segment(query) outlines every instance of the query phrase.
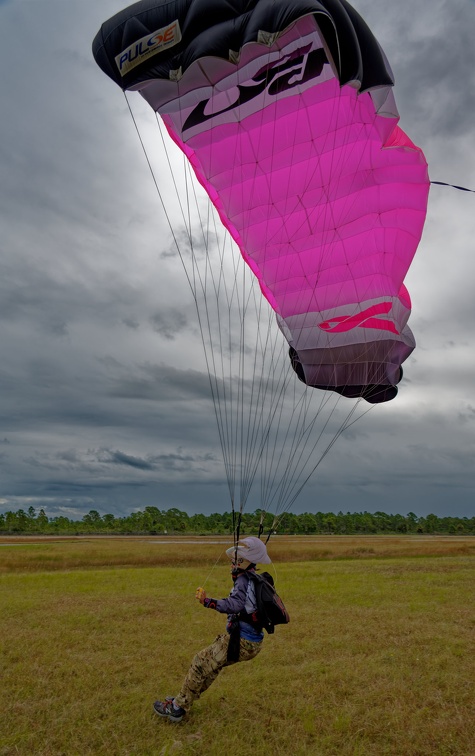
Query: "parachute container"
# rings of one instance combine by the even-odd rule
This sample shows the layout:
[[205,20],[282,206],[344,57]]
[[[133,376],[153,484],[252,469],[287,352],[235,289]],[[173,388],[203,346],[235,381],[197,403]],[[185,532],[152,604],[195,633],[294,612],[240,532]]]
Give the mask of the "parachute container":
[[178,0],[174,2],[141,1],[105,22],[93,42],[94,57],[102,70],[124,90],[137,90],[162,118],[171,137],[184,153],[258,281],[288,343],[292,366],[303,383],[376,403],[395,398],[403,364],[415,347],[415,339],[407,324],[412,304],[403,282],[423,232],[429,186],[425,157],[398,126],[398,115],[392,91],[393,77],[385,55],[366,24],[346,0],[240,0]]

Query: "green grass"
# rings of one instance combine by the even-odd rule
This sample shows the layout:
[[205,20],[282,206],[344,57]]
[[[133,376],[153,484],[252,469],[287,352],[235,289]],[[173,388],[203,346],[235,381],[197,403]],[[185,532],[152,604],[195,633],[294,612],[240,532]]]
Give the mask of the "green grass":
[[[205,581],[209,595],[225,596],[229,589],[228,567],[222,563],[212,570],[213,561],[190,566],[124,567],[53,570],[7,572],[0,576],[0,754],[48,755],[52,754],[166,756],[221,756],[234,752],[261,756],[314,755],[407,756],[441,755],[468,756],[475,754],[475,664],[473,650],[475,611],[473,606],[474,556],[454,556],[277,562],[278,587],[291,614],[291,624],[265,639],[263,651],[256,660],[227,669],[195,705],[188,720],[176,725],[154,717],[151,706],[155,698],[176,692],[193,654],[223,630],[223,617],[200,606],[194,599],[195,587]],[[76,542],[71,549],[76,560],[80,551]]]
[[[212,564],[219,558],[225,562],[224,550],[233,543],[230,536],[203,537],[181,536],[123,537],[119,536],[101,537],[78,537],[0,536],[0,572],[26,572],[132,566],[194,566],[201,570],[203,563]],[[277,563],[286,562],[301,562],[319,560],[385,558],[407,556],[422,557],[427,556],[470,555],[475,557],[475,537],[471,536],[326,536],[283,536],[273,537],[270,542],[270,553]]]

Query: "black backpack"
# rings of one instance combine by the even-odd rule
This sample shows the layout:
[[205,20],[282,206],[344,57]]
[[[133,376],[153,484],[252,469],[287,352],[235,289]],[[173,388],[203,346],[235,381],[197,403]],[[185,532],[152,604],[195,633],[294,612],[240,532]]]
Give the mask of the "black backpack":
[[268,634],[273,634],[275,625],[290,623],[290,617],[281,599],[274,588],[274,581],[271,575],[266,572],[259,574],[252,571],[246,573],[254,585],[257,607],[258,621]]

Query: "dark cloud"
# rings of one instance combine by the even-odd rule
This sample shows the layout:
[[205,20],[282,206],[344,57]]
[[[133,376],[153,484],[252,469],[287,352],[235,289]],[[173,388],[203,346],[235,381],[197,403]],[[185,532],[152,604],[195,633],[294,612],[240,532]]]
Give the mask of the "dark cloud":
[[168,403],[174,400],[185,400],[190,401],[203,400],[207,403],[211,403],[208,374],[190,369],[181,369],[163,364],[154,364],[147,363],[135,367],[133,374],[123,371],[121,376],[117,373],[115,378],[111,382],[110,396],[130,399],[149,400]]
[[467,404],[462,411],[458,412],[458,418],[461,423],[475,423],[475,407],[469,404]]
[[125,318],[121,321],[129,328],[135,330],[139,328],[140,327],[140,323],[136,320],[133,318]]
[[[193,259],[202,260],[208,253],[210,244],[213,242],[213,233],[206,225],[202,225],[200,234],[187,232],[186,228],[178,228],[173,230],[173,238],[168,249],[161,252],[160,256],[162,259],[182,257],[185,262],[189,264]],[[184,218],[183,223],[186,223]]]
[[[257,429],[266,391],[278,393],[284,379],[276,366],[289,363],[285,353],[273,356],[259,390],[251,379],[253,356],[268,341],[264,326],[257,340],[257,318],[250,302],[239,299],[231,252],[220,237],[201,195],[188,208],[173,205],[169,216],[175,233],[171,231],[120,91],[99,71],[90,54],[90,43],[101,23],[125,5],[119,0],[29,3],[27,16],[19,4],[1,0],[0,51],[11,75],[4,77],[0,134],[0,162],[5,179],[0,194],[2,233],[0,252],[0,444],[0,510],[43,505],[48,513],[79,517],[89,509],[122,514],[149,504],[208,512],[229,509],[229,495],[215,413],[236,405],[238,392],[251,418],[249,428]],[[412,324],[419,345],[407,364],[397,403],[373,409],[340,437],[294,505],[294,510],[399,511],[473,514],[474,322],[473,195],[433,186],[425,235],[407,280],[413,301]],[[459,0],[402,0],[398,3],[353,0],[380,40],[393,66],[402,127],[426,150],[432,178],[464,185],[475,175],[472,144],[475,64],[472,40],[474,4]],[[316,391],[302,417],[288,395],[279,426],[295,433],[295,416],[314,442],[321,435],[315,459],[323,453],[342,420],[333,413],[311,425],[322,396]],[[165,200],[175,194],[153,115],[140,97],[129,96]],[[236,416],[228,413],[220,428],[222,436],[236,434]],[[246,507],[260,506],[260,469]],[[245,308],[250,323],[243,342],[236,326]],[[233,457],[225,459],[239,486],[241,467]],[[188,189],[174,167],[181,204]],[[274,465],[285,473],[287,462],[274,451]],[[208,351],[208,372],[200,336],[216,348]],[[182,160],[170,146],[170,163],[181,168]],[[196,265],[205,266],[206,275],[198,279]],[[200,316],[196,312],[190,282],[196,293]],[[204,309],[201,286],[208,296]]]
[[183,331],[187,326],[187,321],[186,317],[182,311],[172,308],[165,311],[156,312],[151,316],[150,321],[154,330],[166,339],[171,340],[175,339],[179,332]]
[[142,470],[149,470],[153,469],[153,465],[144,459],[129,455],[119,451],[104,450],[100,450],[98,454],[98,461],[108,464],[116,464],[130,466]]

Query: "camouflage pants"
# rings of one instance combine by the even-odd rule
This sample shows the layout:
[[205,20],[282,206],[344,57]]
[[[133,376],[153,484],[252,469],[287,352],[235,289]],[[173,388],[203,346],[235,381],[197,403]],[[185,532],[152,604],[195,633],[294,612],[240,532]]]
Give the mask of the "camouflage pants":
[[[215,680],[222,668],[236,662],[227,662],[227,652],[229,641],[229,634],[226,633],[218,636],[212,644],[195,655],[179,693],[175,698],[175,704],[188,711],[191,707],[194,700],[198,698]],[[262,642],[253,642],[240,638],[240,652],[238,662],[252,660],[262,649]]]

